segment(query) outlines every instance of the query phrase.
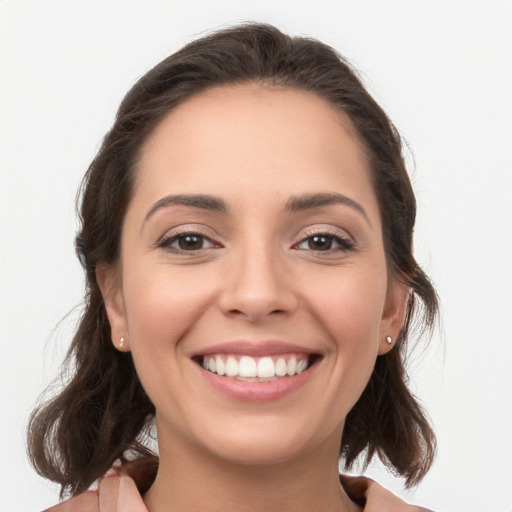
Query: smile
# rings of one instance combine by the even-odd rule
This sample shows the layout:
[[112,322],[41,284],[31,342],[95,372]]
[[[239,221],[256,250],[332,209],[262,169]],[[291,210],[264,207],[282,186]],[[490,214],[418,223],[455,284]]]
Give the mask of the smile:
[[256,403],[270,402],[283,399],[297,391],[313,378],[324,356],[308,347],[275,340],[261,340],[257,341],[237,340],[209,346],[189,355],[210,389],[232,400]]
[[309,356],[306,354],[284,354],[273,356],[254,357],[247,355],[241,355],[213,354],[202,357],[201,365],[206,370],[217,375],[244,381],[253,382],[266,382],[298,375],[310,367],[314,360],[314,356]]

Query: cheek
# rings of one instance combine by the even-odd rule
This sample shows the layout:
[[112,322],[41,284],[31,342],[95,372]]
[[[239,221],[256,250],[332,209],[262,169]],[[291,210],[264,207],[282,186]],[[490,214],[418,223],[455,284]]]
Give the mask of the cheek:
[[[205,314],[216,293],[213,276],[198,272],[188,272],[186,268],[177,269],[167,265],[148,265],[138,269],[136,265],[124,267],[128,269],[123,276],[123,289],[130,347],[134,363],[142,385],[157,410],[179,411],[177,418],[186,416],[180,396],[169,391],[173,389],[180,389],[185,396],[193,391],[188,388],[190,380],[182,363],[184,358],[182,341]],[[166,417],[175,417],[172,413]]]
[[316,280],[316,285],[308,295],[307,299],[316,325],[321,325],[328,340],[333,354],[331,359],[334,388],[332,392],[336,397],[335,402],[345,404],[343,411],[344,415],[354,405],[369,380],[377,357],[380,343],[382,315],[386,298],[387,281],[380,272],[370,268],[365,272],[350,272],[346,269],[336,272],[329,278]]
[[349,350],[369,344],[378,345],[381,322],[386,298],[387,280],[379,265],[365,267],[356,272],[352,268],[334,269],[332,273],[327,273],[314,279],[314,285],[308,287],[309,292],[304,296],[320,325],[323,325],[330,335],[337,343],[339,350]]
[[177,269],[170,266],[163,265],[154,267],[149,271],[131,267],[124,277],[124,294],[126,298],[125,305],[128,328],[133,351],[139,352],[139,345],[143,348],[150,346],[155,350],[164,349],[170,346],[179,346],[180,340],[202,315],[216,293],[215,282],[210,273],[194,271],[190,272],[182,268]]

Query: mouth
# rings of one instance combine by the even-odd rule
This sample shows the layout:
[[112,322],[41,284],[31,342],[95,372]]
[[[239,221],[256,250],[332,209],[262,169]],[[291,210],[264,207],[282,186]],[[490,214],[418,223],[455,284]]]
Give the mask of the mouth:
[[317,368],[324,356],[307,347],[286,342],[271,340],[250,341],[246,340],[237,340],[210,346],[189,355],[210,389],[232,400],[250,403],[264,403],[273,402],[291,396],[313,379]]
[[255,357],[243,354],[221,354],[209,354],[193,357],[194,361],[205,370],[220,377],[246,382],[269,382],[287,379],[301,374],[309,369],[320,360],[321,356],[317,354],[293,353],[270,355]]

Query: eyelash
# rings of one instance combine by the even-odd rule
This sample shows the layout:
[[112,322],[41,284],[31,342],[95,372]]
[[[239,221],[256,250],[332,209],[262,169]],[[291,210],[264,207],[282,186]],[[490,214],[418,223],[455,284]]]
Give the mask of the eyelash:
[[[213,247],[219,247],[219,245],[214,242],[210,238],[203,234],[199,232],[187,231],[188,232],[177,233],[171,234],[165,237],[158,243],[158,247],[162,248],[171,252],[180,254],[193,253],[198,253]],[[172,247],[172,244],[178,242],[188,237],[196,237],[200,239],[203,243],[206,241],[212,245],[209,247],[201,247],[197,249],[186,250],[179,247]]]
[[[346,236],[342,236],[338,231],[321,230],[307,233],[297,244],[294,244],[293,248],[298,250],[311,251],[315,253],[322,253],[331,254],[337,252],[348,252],[354,250],[355,246],[354,242]],[[191,231],[186,232],[169,234],[158,243],[158,247],[177,254],[189,254],[193,253],[197,254],[209,249],[221,247],[201,232]],[[307,248],[299,248],[302,244],[307,243],[316,237],[327,239],[331,244],[336,243],[339,247],[329,247],[325,250],[321,249]],[[206,242],[211,245],[208,247],[203,247],[189,249],[189,250],[178,247],[173,247],[173,244],[178,243],[188,237],[197,237],[202,242],[201,246]]]
[[[294,246],[299,250],[304,250],[311,251],[317,253],[332,253],[340,251],[343,252],[348,252],[355,249],[355,243],[346,236],[341,235],[338,231],[332,230],[333,231],[325,230],[320,230],[307,233],[305,237],[300,242]],[[308,248],[306,249],[300,249],[299,246],[311,240],[316,237],[323,238],[330,240],[332,245],[333,241],[340,246],[334,248],[330,247],[325,250]]]

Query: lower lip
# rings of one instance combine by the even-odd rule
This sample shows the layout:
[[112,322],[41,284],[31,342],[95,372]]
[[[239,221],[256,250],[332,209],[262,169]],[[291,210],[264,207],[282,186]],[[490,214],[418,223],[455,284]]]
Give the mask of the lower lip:
[[197,364],[197,366],[202,375],[207,382],[212,387],[218,392],[231,399],[248,402],[268,402],[278,400],[292,393],[305,385],[312,376],[316,369],[318,363],[316,363],[300,374],[292,376],[280,378],[274,381],[256,382],[249,382],[221,376],[206,370]]

